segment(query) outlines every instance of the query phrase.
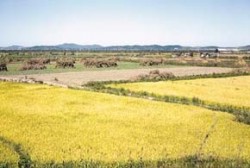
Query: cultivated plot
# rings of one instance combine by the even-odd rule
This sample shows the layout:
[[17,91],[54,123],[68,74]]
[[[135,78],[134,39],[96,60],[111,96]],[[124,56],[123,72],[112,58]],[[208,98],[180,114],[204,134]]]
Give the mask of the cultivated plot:
[[111,87],[128,89],[132,91],[145,91],[149,93],[154,93],[160,95],[167,95],[183,97],[193,98],[195,97],[210,103],[216,103],[230,105],[239,106],[250,107],[250,76],[240,76],[240,77],[214,78],[201,79],[187,80],[171,81],[149,82],[130,83],[124,84],[111,85]]
[[[126,162],[130,160],[153,161],[161,160],[163,158],[179,158],[199,153],[203,156],[212,156],[221,158],[236,159],[250,159],[250,126],[240,123],[234,121],[234,116],[227,113],[217,112],[193,106],[150,101],[136,98],[132,98],[85,91],[72,90],[42,85],[35,85],[8,83],[0,82],[0,99],[1,103],[0,110],[0,135],[5,139],[15,144],[20,144],[23,153],[27,154],[32,161],[41,164],[53,162],[55,163],[88,161],[117,162]],[[0,148],[2,156],[11,155],[8,147],[8,143],[2,140],[0,145],[6,145]],[[12,152],[16,152],[14,147]]]

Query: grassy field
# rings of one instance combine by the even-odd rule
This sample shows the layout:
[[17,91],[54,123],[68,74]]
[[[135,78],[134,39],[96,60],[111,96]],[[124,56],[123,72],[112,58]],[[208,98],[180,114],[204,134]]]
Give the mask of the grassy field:
[[59,73],[62,72],[70,72],[89,71],[98,71],[111,70],[130,69],[139,69],[146,68],[144,69],[153,68],[164,68],[179,67],[181,66],[171,65],[163,65],[155,66],[147,67],[149,66],[143,67],[145,66],[140,66],[139,63],[131,62],[118,62],[118,66],[117,67],[101,68],[88,68],[84,67],[83,63],[79,63],[79,62],[75,64],[75,68],[68,68],[62,69],[64,68],[55,68],[55,63],[50,64],[46,65],[47,67],[47,69],[41,70],[32,70],[22,71],[18,70],[22,67],[22,64],[20,63],[15,63],[9,64],[7,65],[8,69],[8,71],[0,71],[0,75],[19,75],[38,74]]
[[241,106],[250,107],[250,76],[242,76],[240,77],[217,78],[215,79],[211,78],[205,79],[183,80],[177,81],[170,81],[152,82],[148,82],[132,83],[124,84],[112,85],[112,87],[119,88],[123,88],[128,89],[132,91],[145,91],[150,93],[154,93],[160,95],[170,95],[175,96],[186,97],[191,98],[196,97],[202,100],[207,101],[210,103],[217,103],[237,106]]
[[34,162],[44,164],[49,162],[60,163],[64,162],[99,161],[106,163],[115,162],[128,162],[129,160],[142,161],[155,161],[167,158],[179,158],[197,154],[204,154],[204,156],[212,156],[220,158],[237,159],[250,159],[250,126],[240,123],[234,121],[234,116],[226,113],[212,111],[198,107],[160,102],[155,102],[147,100],[83,91],[52,87],[43,85],[33,85],[1,82],[0,85],[0,135],[2,138],[0,141],[0,161],[8,162],[16,159],[16,148],[8,148],[9,144],[5,141],[20,145],[21,150]]

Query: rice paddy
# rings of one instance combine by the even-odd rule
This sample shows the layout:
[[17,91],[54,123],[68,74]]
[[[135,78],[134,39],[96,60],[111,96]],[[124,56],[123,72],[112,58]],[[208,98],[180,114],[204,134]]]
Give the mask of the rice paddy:
[[[234,121],[234,116],[227,113],[213,111],[198,107],[176,104],[157,102],[136,98],[124,97],[106,94],[60,88],[42,85],[38,85],[11,83],[0,82],[0,136],[16,144],[20,144],[24,152],[27,153],[32,161],[43,164],[50,162],[58,163],[69,162],[79,162],[83,160],[100,161],[105,163],[114,162],[126,162],[130,160],[149,160],[153,161],[165,158],[179,158],[196,154],[201,153],[205,156],[212,156],[221,158],[232,159],[238,158],[250,160],[250,126]],[[4,141],[0,141],[0,162],[11,162],[17,160],[17,155],[16,151],[8,146]]]
[[0,163],[6,162],[12,164],[17,163],[18,159],[18,155],[2,142],[0,140]]
[[217,103],[229,105],[239,106],[250,107],[250,76],[242,76],[238,77],[218,78],[215,79],[213,78],[201,79],[188,80],[172,81],[148,82],[133,83],[113,85],[111,87],[128,89],[132,91],[145,91],[150,93],[154,93],[160,95],[168,95],[184,97],[192,98],[195,97],[210,103]]

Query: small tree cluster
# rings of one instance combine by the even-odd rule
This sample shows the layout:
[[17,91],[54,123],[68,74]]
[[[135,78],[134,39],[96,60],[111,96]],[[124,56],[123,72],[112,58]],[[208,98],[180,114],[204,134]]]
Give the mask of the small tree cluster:
[[140,61],[140,65],[145,66],[150,66],[159,65],[164,63],[164,61],[161,57],[161,59],[143,59]]
[[75,68],[75,64],[74,66],[75,62],[75,60],[71,59],[67,59],[63,58],[65,59],[59,59],[56,61],[56,65],[55,68]]
[[86,67],[90,67],[103,68],[112,67],[116,67],[117,65],[117,61],[115,60],[110,60],[112,59],[108,60],[102,60],[92,59],[88,59],[84,61],[84,66]]

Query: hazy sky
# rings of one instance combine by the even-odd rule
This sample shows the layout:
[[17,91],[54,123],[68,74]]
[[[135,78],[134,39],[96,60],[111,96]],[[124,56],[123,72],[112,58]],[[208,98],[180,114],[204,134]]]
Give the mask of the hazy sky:
[[175,44],[196,46],[203,45],[237,46],[250,44],[250,0],[0,0],[0,46],[17,45],[29,46],[34,45],[51,45],[63,43],[93,44],[110,45],[139,44],[158,44],[162,45]]

